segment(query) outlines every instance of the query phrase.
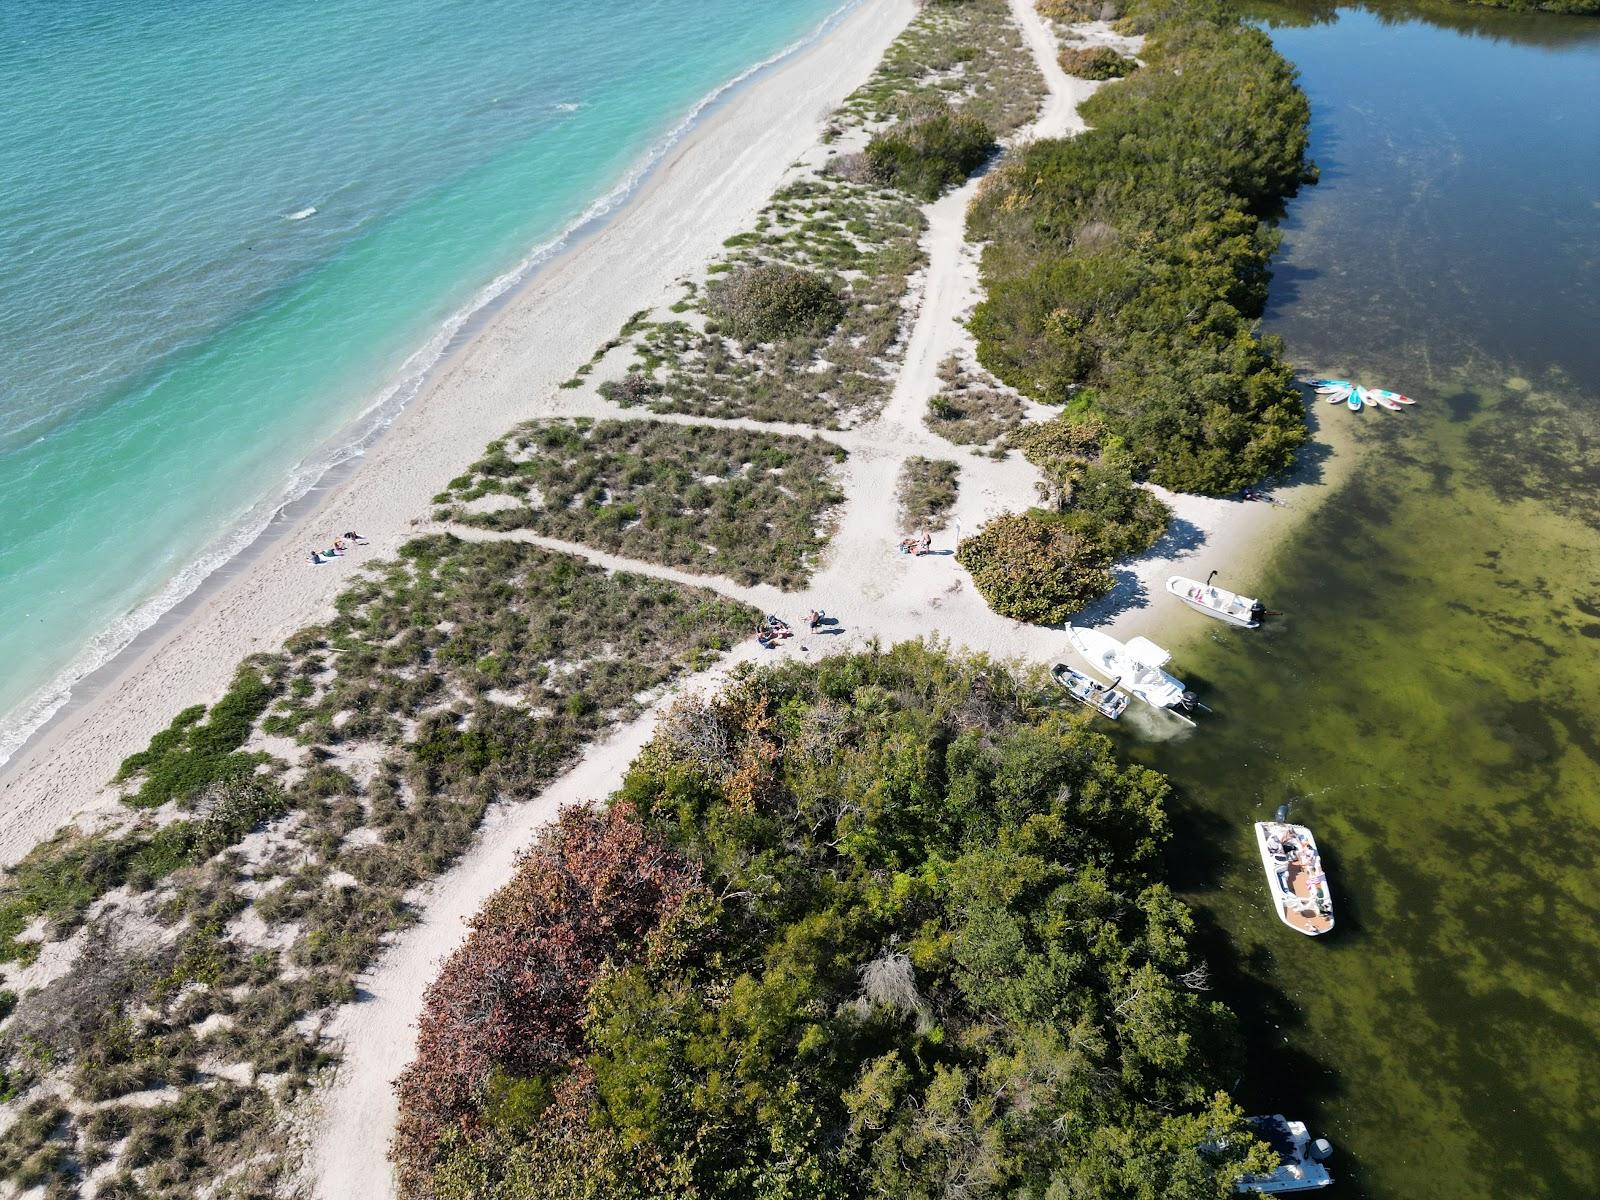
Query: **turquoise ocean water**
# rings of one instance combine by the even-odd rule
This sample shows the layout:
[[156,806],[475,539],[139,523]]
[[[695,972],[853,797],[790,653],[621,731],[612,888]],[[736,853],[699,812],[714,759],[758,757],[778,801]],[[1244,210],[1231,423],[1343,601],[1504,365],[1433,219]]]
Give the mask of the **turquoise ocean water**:
[[105,660],[262,528],[274,509],[351,451],[335,435],[368,433],[394,413],[465,316],[544,257],[573,224],[611,209],[712,94],[820,29],[842,0],[607,0],[582,4],[539,0],[291,0],[273,5],[214,0],[10,0],[0,6],[0,479],[0,760],[63,700],[72,681]]

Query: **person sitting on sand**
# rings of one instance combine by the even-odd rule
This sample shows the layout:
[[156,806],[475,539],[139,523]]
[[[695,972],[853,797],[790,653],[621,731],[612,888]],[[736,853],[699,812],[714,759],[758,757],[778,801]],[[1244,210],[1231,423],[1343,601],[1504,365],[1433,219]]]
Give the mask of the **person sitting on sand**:
[[920,556],[931,552],[931,534],[927,531],[923,531],[918,540],[916,553]]
[[811,631],[816,631],[823,622],[825,618],[825,614],[820,610],[813,609],[808,612],[806,619],[808,627]]
[[347,548],[347,543],[342,539],[335,539],[334,548],[342,554]]

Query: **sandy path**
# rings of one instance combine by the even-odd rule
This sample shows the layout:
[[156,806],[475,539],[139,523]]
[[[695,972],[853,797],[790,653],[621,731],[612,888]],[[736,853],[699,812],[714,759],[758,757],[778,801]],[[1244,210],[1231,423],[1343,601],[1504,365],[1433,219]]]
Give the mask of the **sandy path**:
[[789,164],[813,145],[829,113],[867,76],[913,12],[912,0],[868,0],[821,41],[753,79],[712,112],[659,166],[627,207],[607,227],[543,269],[469,344],[458,350],[347,482],[327,494],[309,515],[252,552],[248,564],[127,651],[0,772],[0,866],[11,863],[78,813],[115,804],[104,785],[126,755],[142,747],[186,705],[214,700],[225,689],[242,657],[276,647],[293,631],[325,618],[349,574],[345,561],[311,569],[303,562],[309,544],[326,545],[340,530],[359,529],[371,539],[368,558],[390,554],[413,533],[411,519],[428,511],[430,498],[515,422],[537,415],[561,382],[638,307],[676,300],[674,280],[714,257],[724,239],[749,226]]

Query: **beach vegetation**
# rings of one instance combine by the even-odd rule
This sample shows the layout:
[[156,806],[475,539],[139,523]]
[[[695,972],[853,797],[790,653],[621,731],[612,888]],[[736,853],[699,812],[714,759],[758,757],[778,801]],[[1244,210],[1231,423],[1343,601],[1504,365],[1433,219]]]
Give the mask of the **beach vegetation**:
[[912,23],[891,46],[871,79],[847,99],[839,115],[841,123],[881,127],[928,108],[952,108],[986,126],[995,138],[1004,137],[1034,119],[1048,89],[1005,0],[935,0],[924,4]]
[[138,781],[138,787],[123,797],[133,807],[154,808],[171,801],[182,799],[213,783],[251,775],[264,760],[262,755],[239,752],[254,724],[274,696],[275,684],[254,667],[242,666],[224,697],[208,710],[205,705],[192,706],[177,715],[167,729],[156,735],[145,750],[125,758],[113,782]]
[[[21,988],[0,1029],[0,1091],[18,1114],[0,1136],[0,1181],[70,1195],[95,1167],[101,1195],[189,1198],[197,1180],[225,1177],[233,1195],[276,1195],[293,1166],[294,1145],[280,1134],[286,1113],[339,1054],[324,1028],[333,1008],[354,999],[356,973],[370,966],[387,939],[414,919],[414,894],[465,849],[490,803],[516,803],[536,794],[611,722],[637,714],[652,692],[680,672],[703,666],[755,624],[756,611],[698,590],[595,566],[519,543],[467,543],[441,534],[408,543],[393,562],[373,564],[339,598],[333,620],[290,637],[280,653],[253,657],[218,704],[188,712],[135,760],[127,785],[167,772],[180,781],[158,807],[123,810],[118,823],[89,833],[72,830],[38,847],[0,878],[0,961],[24,966],[48,945],[67,965],[41,987]],[[192,771],[171,766],[206,758],[252,755],[250,773]],[[298,762],[254,750],[262,738],[295,739]],[[525,1114],[538,1098],[511,1091],[499,1107]]]
[[1113,19],[1118,15],[1119,5],[1113,0],[1035,0],[1036,11],[1047,20],[1063,26],[1081,22]]
[[1078,1197],[1220,1198],[1270,1159],[1225,1091],[1240,1051],[1231,1013],[1194,987],[1193,918],[1162,881],[1160,851],[1168,836],[1165,781],[1147,769],[1117,763],[1110,742],[1061,709],[1039,676],[910,644],[747,674],[715,700],[682,700],[635,762],[606,812],[570,812],[489,904],[426,998],[416,1060],[401,1079],[395,1157],[404,1200],[527,1200],[545,1196]]
[[1025,416],[1022,404],[1012,391],[1004,389],[980,369],[975,369],[958,355],[951,355],[940,364],[938,372],[942,387],[929,401],[924,421],[929,430],[957,445],[1003,448],[1011,433],[1021,425]]
[[[791,589],[807,581],[829,536],[835,508],[844,499],[834,475],[846,452],[827,440],[733,428],[637,421],[551,421],[526,424],[494,444],[468,474],[453,482],[440,517],[497,531],[526,530],[651,562],[729,577],[744,583],[766,582]],[[510,502],[490,509],[474,509],[474,503],[487,497]]]
[[[750,228],[726,240],[724,257],[710,265],[663,321],[645,321],[632,332],[635,361],[622,378],[601,382],[600,392],[617,404],[641,404],[657,412],[849,428],[872,418],[888,399],[903,351],[909,278],[922,264],[920,198],[962,177],[983,158],[974,149],[1016,129],[1036,113],[1046,87],[1004,0],[927,3],[895,42],[876,72],[833,116],[831,141],[852,141],[778,190]],[[816,276],[799,295],[779,294],[775,304],[740,304],[732,324],[716,298],[743,295],[747,281],[801,278],[794,271]],[[821,292],[821,280],[837,299],[837,313]],[[877,140],[878,167],[863,147]]]
[[823,337],[832,330],[843,316],[843,303],[836,288],[819,273],[769,261],[741,266],[707,288],[707,308],[721,328],[740,341],[750,343],[774,342],[796,336]]
[[960,470],[955,462],[912,455],[902,465],[897,491],[899,507],[899,526],[902,532],[937,531],[945,528],[958,496]]
[[1024,455],[1043,475],[1038,487],[1043,508],[1060,523],[1099,545],[1111,561],[1148,551],[1163,535],[1171,518],[1171,508],[1154,493],[1134,482],[1125,457],[1109,440],[1098,417],[1080,410],[1067,412],[1050,421],[1028,425],[1015,438]]
[[1061,49],[1058,57],[1061,67],[1069,74],[1089,80],[1106,81],[1126,77],[1138,69],[1138,62],[1106,46],[1068,47]]
[[1144,8],[1126,18],[1145,38],[1146,69],[1101,89],[1080,107],[1091,128],[1073,139],[1033,141],[988,175],[969,216],[969,235],[986,243],[981,268],[986,295],[971,319],[980,362],[1002,380],[1045,403],[1095,412],[1135,473],[1173,490],[1224,495],[1286,466],[1306,436],[1303,405],[1277,340],[1257,334],[1276,237],[1264,222],[1307,175],[1308,106],[1289,66],[1265,36],[1219,7],[1201,5]]
[[872,137],[864,151],[873,177],[925,201],[932,201],[948,188],[959,185],[991,155],[995,148],[994,131],[976,118],[945,109],[902,121]]
[[1060,519],[1055,513],[1032,510],[999,515],[959,544],[956,557],[992,610],[1005,617],[1038,624],[1061,624],[1088,604],[1110,592],[1114,583],[1104,543]]

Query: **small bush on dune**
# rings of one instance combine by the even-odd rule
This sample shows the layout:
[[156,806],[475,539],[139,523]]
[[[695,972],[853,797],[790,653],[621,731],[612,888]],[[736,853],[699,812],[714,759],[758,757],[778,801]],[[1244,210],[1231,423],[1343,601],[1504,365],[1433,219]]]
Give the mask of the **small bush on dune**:
[[1112,19],[1117,15],[1118,6],[1109,0],[1036,0],[1035,7],[1039,14],[1048,20],[1070,23],[1100,19]]
[[946,110],[902,122],[872,138],[865,151],[876,178],[928,202],[937,198],[945,189],[959,184],[987,159],[995,144],[994,132],[980,120]]
[[987,524],[978,534],[961,542],[956,559],[967,569],[989,606],[1001,616],[1042,624],[1055,624],[1065,621],[1090,602],[1109,592],[1113,582],[1102,544],[1044,513],[1004,514]]
[[843,301],[831,283],[817,273],[776,263],[760,263],[741,267],[710,287],[707,306],[725,331],[741,341],[756,343],[779,341],[791,337],[825,335],[835,327],[844,313]]
[[906,459],[902,468],[898,491],[901,529],[908,532],[919,530],[937,531],[944,528],[958,496],[959,469],[955,463],[918,456]]
[[1138,69],[1137,61],[1104,46],[1062,48],[1059,57],[1060,64],[1067,73],[1085,79],[1103,81],[1123,78]]

